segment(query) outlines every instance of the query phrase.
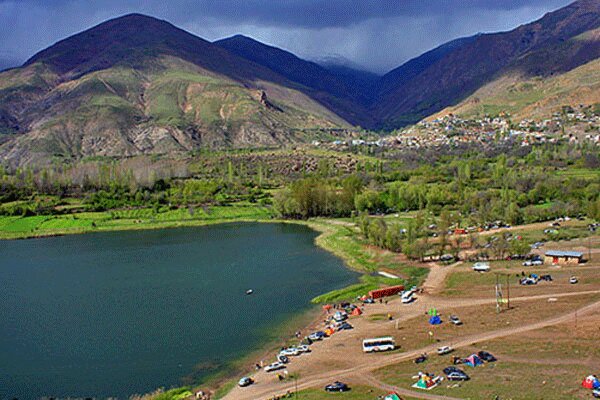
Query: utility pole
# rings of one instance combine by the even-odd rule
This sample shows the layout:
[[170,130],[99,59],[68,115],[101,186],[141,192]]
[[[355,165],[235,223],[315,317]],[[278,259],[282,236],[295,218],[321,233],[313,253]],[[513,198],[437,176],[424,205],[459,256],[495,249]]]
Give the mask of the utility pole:
[[507,289],[507,307],[510,311],[510,278],[509,274],[506,275]]

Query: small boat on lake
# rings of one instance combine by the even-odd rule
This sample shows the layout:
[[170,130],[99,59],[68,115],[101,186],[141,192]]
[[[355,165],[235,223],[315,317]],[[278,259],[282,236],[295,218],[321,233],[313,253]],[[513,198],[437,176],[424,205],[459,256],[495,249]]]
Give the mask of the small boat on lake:
[[246,295],[250,295],[254,293],[253,289],[249,289],[246,291]]

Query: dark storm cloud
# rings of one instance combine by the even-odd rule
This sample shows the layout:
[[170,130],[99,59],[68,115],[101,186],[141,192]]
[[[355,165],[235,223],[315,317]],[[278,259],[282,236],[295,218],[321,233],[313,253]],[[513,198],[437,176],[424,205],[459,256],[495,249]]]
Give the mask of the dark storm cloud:
[[132,12],[140,12],[167,20],[191,32],[210,40],[241,33],[289,50],[305,58],[318,59],[330,57],[341,57],[369,69],[380,72],[386,71],[423,52],[454,38],[482,32],[506,30],[538,18],[544,13],[568,4],[569,0],[250,0],[115,0],[93,1],[61,0],[0,0],[0,60],[18,60],[22,62],[34,53],[63,38],[110,18]]

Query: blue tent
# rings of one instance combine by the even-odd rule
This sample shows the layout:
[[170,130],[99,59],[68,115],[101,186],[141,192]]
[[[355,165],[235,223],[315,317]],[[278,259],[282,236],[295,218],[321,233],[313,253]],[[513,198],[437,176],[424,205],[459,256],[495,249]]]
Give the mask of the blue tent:
[[438,325],[442,323],[442,322],[441,318],[437,315],[433,316],[429,319],[429,323],[432,325]]
[[474,367],[478,366],[483,364],[483,361],[475,354],[473,354],[467,358],[463,360],[463,363],[469,366]]

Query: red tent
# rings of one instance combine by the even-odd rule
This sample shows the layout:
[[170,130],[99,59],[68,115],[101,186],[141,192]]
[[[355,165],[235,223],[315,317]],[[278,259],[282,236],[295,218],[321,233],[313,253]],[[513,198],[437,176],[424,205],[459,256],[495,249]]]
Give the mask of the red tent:
[[332,309],[332,306],[329,304],[327,304],[323,306],[323,310],[328,311]]
[[596,376],[592,375],[590,375],[583,380],[582,385],[584,388],[589,389],[595,389],[600,388],[600,382]]
[[359,307],[357,307],[352,311],[351,315],[354,316],[359,316],[363,313],[362,312]]

